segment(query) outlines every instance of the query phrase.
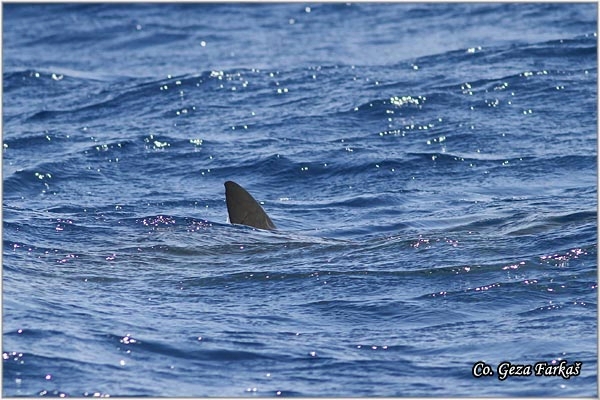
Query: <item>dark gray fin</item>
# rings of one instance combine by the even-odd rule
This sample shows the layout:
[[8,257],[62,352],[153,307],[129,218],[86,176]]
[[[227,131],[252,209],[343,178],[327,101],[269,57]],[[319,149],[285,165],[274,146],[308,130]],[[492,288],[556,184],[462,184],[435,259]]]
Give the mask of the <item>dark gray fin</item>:
[[243,187],[232,181],[227,181],[225,184],[225,193],[229,219],[232,224],[240,224],[250,226],[256,228],[270,230],[276,229],[276,227],[260,205]]

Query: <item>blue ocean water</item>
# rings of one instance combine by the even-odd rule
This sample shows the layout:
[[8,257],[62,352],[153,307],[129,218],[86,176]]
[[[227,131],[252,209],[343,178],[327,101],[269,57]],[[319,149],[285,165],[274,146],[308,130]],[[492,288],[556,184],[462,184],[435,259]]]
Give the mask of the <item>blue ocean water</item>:
[[[3,396],[598,396],[597,289],[597,4],[345,4],[3,4],[3,297],[2,340]],[[228,224],[223,182],[236,180],[258,199],[279,229],[269,232]],[[572,366],[573,376],[512,376],[499,380],[503,361],[533,367],[538,363]],[[481,360],[495,375],[475,378],[472,368]]]

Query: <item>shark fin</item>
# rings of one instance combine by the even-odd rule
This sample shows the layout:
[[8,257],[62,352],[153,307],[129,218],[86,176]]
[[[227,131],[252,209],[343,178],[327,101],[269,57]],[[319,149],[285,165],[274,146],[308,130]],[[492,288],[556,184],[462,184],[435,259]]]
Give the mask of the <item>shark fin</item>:
[[233,181],[228,181],[224,183],[225,189],[226,200],[229,217],[229,221],[233,224],[238,224],[245,225],[260,229],[272,230],[276,229],[274,224],[257,201],[242,187]]

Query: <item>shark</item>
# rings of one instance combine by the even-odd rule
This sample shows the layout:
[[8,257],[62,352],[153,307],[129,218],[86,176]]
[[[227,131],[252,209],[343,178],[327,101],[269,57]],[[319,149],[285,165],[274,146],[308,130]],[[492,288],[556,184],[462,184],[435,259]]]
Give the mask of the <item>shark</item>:
[[276,226],[269,217],[261,206],[248,191],[238,184],[232,181],[226,181],[224,184],[226,201],[230,223],[244,225],[265,230],[275,230]]

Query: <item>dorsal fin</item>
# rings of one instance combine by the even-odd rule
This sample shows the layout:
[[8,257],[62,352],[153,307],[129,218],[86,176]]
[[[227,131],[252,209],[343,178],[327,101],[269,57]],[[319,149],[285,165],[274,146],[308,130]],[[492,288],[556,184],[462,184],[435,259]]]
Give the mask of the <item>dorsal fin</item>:
[[276,227],[260,205],[243,187],[232,181],[227,181],[225,184],[225,193],[229,219],[232,224],[240,224],[262,229],[271,230],[276,229]]

